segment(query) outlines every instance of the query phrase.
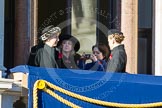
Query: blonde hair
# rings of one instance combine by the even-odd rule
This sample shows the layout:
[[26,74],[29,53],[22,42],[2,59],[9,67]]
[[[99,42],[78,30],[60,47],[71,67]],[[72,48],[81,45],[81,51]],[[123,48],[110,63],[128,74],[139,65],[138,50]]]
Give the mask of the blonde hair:
[[114,38],[116,42],[120,43],[124,40],[125,36],[122,35],[124,34],[114,33],[113,35],[113,39]]

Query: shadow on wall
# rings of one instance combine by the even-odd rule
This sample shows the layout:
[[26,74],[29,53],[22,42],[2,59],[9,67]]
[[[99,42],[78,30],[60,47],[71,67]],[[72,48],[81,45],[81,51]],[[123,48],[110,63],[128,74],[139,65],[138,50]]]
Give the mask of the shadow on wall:
[[13,103],[13,108],[26,108],[26,104],[24,102],[24,97],[20,97],[19,100],[15,100],[17,101]]

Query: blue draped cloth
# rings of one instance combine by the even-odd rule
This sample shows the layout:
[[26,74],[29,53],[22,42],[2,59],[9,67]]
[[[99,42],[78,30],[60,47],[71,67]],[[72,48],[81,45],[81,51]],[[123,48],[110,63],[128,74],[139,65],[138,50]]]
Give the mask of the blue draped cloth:
[[[162,77],[160,76],[147,75],[137,74],[137,75],[125,73],[101,72],[99,71],[77,70],[71,69],[61,69],[34,67],[29,66],[25,65],[21,65],[14,68],[10,69],[11,72],[18,72],[29,73],[28,80],[29,95],[28,102],[28,108],[33,108],[33,99],[32,94],[33,86],[36,80],[42,79],[54,84],[60,87],[78,94],[97,99],[110,102],[124,103],[131,104],[141,104],[145,103],[162,102]],[[39,91],[39,97],[38,102],[39,108],[49,108],[53,107],[58,108],[70,108],[64,104],[63,104],[48,94],[42,91]],[[64,98],[84,108],[102,108],[105,106],[100,106],[82,101],[73,98],[58,92],[55,92]]]

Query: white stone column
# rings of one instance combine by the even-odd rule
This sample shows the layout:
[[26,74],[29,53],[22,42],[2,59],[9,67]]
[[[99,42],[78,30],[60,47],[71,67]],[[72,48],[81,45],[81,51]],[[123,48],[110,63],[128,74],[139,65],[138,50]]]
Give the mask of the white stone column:
[[162,55],[161,57],[162,51],[162,19],[161,21],[162,15],[162,0],[153,0],[154,3],[153,4],[154,8],[153,6],[153,42],[152,46],[154,47],[152,47],[153,51],[153,63],[152,68],[153,66],[153,71],[154,73],[152,74],[158,75],[162,75]]
[[[91,30],[96,30],[95,29],[95,27],[96,26],[92,27],[92,25],[97,25],[96,24],[96,16],[95,18],[96,15],[95,10],[96,4],[96,0],[81,0],[82,7],[83,13],[83,17],[84,15],[83,20],[81,26],[81,27],[85,28],[83,27],[87,27],[87,29],[91,28],[91,29]],[[94,29],[92,29],[92,28],[94,28]]]
[[138,34],[137,36],[138,32],[138,0],[121,0],[121,31],[124,33],[125,37],[124,43],[127,55],[127,62],[126,71],[130,73],[137,73],[137,44]]
[[83,11],[85,19],[86,18],[94,18],[94,10],[93,12],[94,7],[94,3],[93,2],[97,1],[95,0],[81,0],[82,6]]
[[76,19],[74,13],[74,7],[72,7],[72,30],[75,31],[76,31],[77,27],[76,26]]
[[33,46],[39,43],[37,43],[38,41],[37,42],[38,38],[37,36],[38,32],[38,0],[31,0],[31,40],[30,45]]
[[[81,0],[82,10],[79,11],[83,11],[83,15],[82,19],[80,16],[79,18],[75,17],[76,22],[79,21],[79,25],[76,32],[72,34],[77,37],[80,42],[80,43],[81,49],[80,47],[79,53],[83,54],[82,53],[84,52],[89,53],[91,53],[92,44],[93,46],[96,42],[96,21],[95,16],[96,14],[94,9],[96,5],[95,5],[97,0]],[[81,19],[81,22],[80,20],[78,19]],[[78,9],[80,8],[75,8]]]

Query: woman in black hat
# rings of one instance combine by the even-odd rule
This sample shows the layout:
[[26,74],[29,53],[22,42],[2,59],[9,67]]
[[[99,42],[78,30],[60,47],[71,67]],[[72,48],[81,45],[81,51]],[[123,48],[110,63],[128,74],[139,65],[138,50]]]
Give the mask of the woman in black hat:
[[66,35],[68,34],[60,36],[60,40],[58,44],[58,47],[60,50],[57,56],[57,61],[59,68],[66,68],[77,69],[78,67],[78,63],[81,56],[77,53],[76,53],[80,48],[80,44],[78,40],[74,36],[70,35]]
[[[58,68],[57,61],[56,63],[55,56],[55,47],[56,47],[59,40],[59,36],[61,32],[61,29],[59,27],[55,27],[52,25],[51,25],[47,27],[42,31],[42,34],[40,38],[42,42],[43,40],[43,45],[39,45],[41,46],[35,49],[36,50],[35,53],[36,53],[33,59],[34,63],[31,64],[34,66],[43,67],[54,68]],[[31,60],[30,58],[29,56],[29,60]]]

